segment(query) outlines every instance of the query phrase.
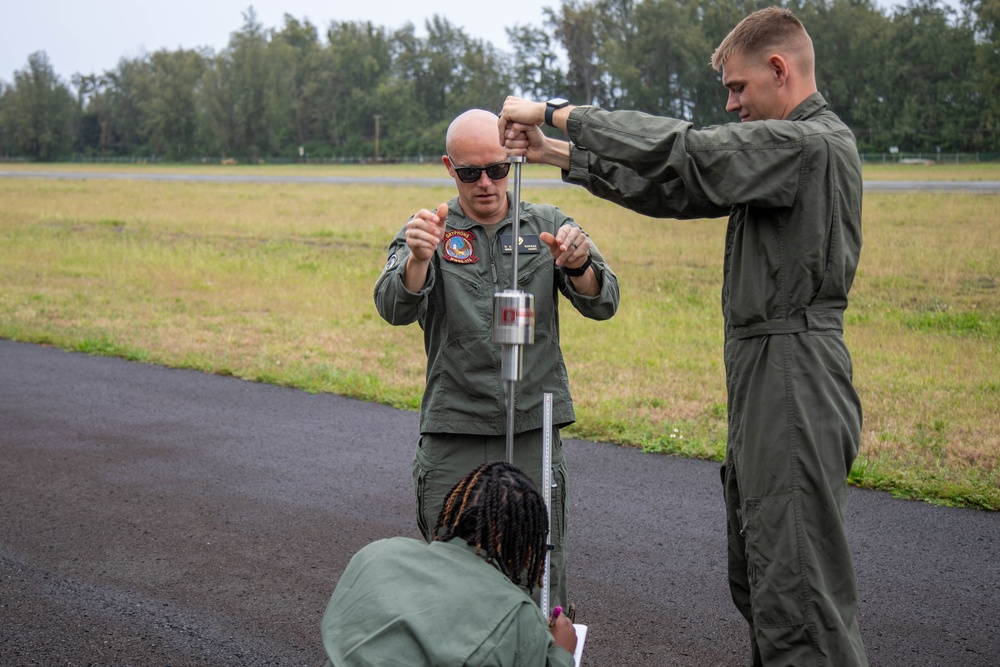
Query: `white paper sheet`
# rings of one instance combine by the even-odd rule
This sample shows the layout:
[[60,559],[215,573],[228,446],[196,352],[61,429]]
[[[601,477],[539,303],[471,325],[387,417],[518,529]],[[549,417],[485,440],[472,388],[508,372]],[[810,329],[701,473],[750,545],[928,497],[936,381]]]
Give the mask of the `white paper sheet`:
[[588,626],[581,624],[574,624],[577,638],[576,651],[575,649],[574,658],[576,667],[580,667],[582,659],[582,654]]

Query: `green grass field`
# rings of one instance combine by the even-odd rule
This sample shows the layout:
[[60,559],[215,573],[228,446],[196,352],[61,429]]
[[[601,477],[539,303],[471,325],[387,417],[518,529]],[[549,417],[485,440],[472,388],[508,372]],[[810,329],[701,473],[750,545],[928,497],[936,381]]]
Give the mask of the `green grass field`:
[[[419,327],[392,327],[379,318],[372,303],[372,287],[385,262],[385,246],[411,213],[450,198],[453,188],[442,187],[0,178],[0,337],[339,394],[416,409],[423,386],[424,357]],[[866,194],[865,245],[847,316],[847,334],[865,414],[863,448],[852,474],[852,484],[941,503],[1000,510],[1000,439],[998,351],[1000,336],[1000,199],[993,194]],[[724,220],[680,221],[653,220],[629,213],[575,188],[525,190],[524,199],[556,203],[585,227],[618,274],[622,290],[620,311],[610,322],[591,323],[564,307],[562,338],[579,419],[566,435],[609,441],[654,451],[719,460],[725,447],[725,397],[719,300]],[[246,173],[445,176],[436,165],[289,167],[40,166],[0,164],[0,171],[75,170]],[[865,166],[866,179],[879,180],[1000,180],[1000,165]],[[556,178],[554,170],[526,166],[525,178]]]

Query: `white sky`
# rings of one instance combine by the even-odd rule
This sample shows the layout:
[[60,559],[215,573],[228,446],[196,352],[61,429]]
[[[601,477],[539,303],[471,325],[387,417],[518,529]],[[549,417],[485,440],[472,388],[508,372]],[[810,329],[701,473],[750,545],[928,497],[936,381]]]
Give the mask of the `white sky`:
[[[425,20],[438,13],[472,37],[490,41],[498,50],[510,51],[504,28],[519,25],[543,26],[543,6],[560,7],[560,0],[504,0],[497,2],[478,0],[356,0],[349,2],[306,0],[176,0],[152,2],[141,0],[5,0],[2,13],[4,25],[0,39],[0,79],[11,84],[15,70],[25,69],[30,53],[45,51],[56,74],[68,84],[73,73],[98,73],[114,68],[122,57],[134,58],[163,49],[172,50],[210,46],[217,52],[227,45],[230,34],[243,26],[243,13],[252,5],[263,28],[280,28],[286,13],[301,21],[308,20],[318,28],[321,38],[330,21],[365,21],[394,30],[410,21],[421,36]],[[877,0],[882,7],[901,5],[905,0]],[[955,7],[959,0],[945,0]]]
[[11,84],[14,72],[25,68],[30,53],[45,51],[56,74],[68,83],[72,73],[98,73],[114,68],[122,57],[132,58],[163,49],[172,50],[210,46],[217,52],[227,45],[230,35],[243,27],[243,14],[252,5],[263,28],[281,28],[286,12],[300,21],[308,20],[318,28],[321,40],[325,42],[325,30],[331,21],[367,21],[393,30],[410,21],[422,37],[425,20],[438,13],[472,37],[487,40],[500,50],[509,50],[505,29],[517,24],[543,26],[542,5],[559,6],[559,0],[506,0],[502,2],[484,2],[480,0],[355,0],[348,2],[333,0],[175,0],[153,2],[139,0],[4,0],[2,35],[0,39],[0,79]]

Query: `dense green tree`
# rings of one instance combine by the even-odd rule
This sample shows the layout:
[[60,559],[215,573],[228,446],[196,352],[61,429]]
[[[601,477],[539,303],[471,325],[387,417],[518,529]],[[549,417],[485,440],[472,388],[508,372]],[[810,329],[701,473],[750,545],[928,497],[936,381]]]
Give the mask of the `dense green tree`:
[[600,66],[598,70],[600,96],[598,103],[608,108],[621,108],[635,106],[628,101],[633,99],[638,70],[635,46],[638,41],[637,37],[644,28],[638,24],[636,13],[637,3],[633,0],[596,0],[594,7],[596,14],[603,17],[603,21],[598,23],[599,31],[596,35],[596,56]]
[[324,68],[323,53],[316,27],[307,21],[301,22],[285,13],[283,27],[272,35],[271,46],[277,60],[285,63],[288,78],[287,125],[285,129],[283,142],[286,152],[289,148],[296,154],[299,146],[312,148],[325,142],[325,127],[321,96]]
[[516,92],[529,99],[544,100],[566,94],[563,72],[559,69],[559,55],[550,33],[542,28],[525,25],[518,25],[507,29],[507,36],[514,49],[512,69],[513,83],[512,92]]
[[12,147],[10,144],[12,140],[8,138],[8,129],[5,124],[5,111],[4,113],[5,104],[9,104],[9,99],[7,96],[7,90],[9,86],[2,80],[0,80],[0,158],[6,158],[10,156]]
[[274,99],[272,68],[267,58],[267,34],[252,7],[244,14],[244,24],[242,30],[232,33],[227,50],[219,57],[229,62],[225,70],[229,75],[229,91],[235,122],[234,150],[239,154],[255,160],[268,155],[276,148],[276,128],[270,123],[271,111],[269,105]]
[[196,152],[196,137],[198,125],[196,93],[206,65],[203,55],[195,51],[183,50],[170,52],[165,50],[153,53],[149,60],[148,79],[152,85],[145,87],[139,104],[143,112],[144,127],[142,133],[153,152],[172,160],[183,160]]
[[628,58],[634,65],[634,73],[628,84],[629,94],[624,106],[649,112],[687,119],[700,127],[725,119],[719,114],[718,101],[725,97],[721,84],[717,82],[708,63],[713,47],[701,25],[691,13],[692,5],[678,0],[648,0],[637,7],[635,21],[638,28],[635,38],[628,42]]
[[1000,38],[1000,0],[963,0],[963,6],[973,29],[976,55],[975,64],[979,85],[977,105],[981,111],[979,128],[980,132],[973,145],[967,146],[965,150],[1000,150]]
[[465,42],[457,53],[456,67],[452,72],[453,79],[450,104],[445,121],[470,108],[478,108],[499,111],[505,98],[513,86],[509,59],[487,42],[465,36]]
[[887,99],[886,81],[890,68],[887,63],[889,45],[888,38],[892,31],[889,19],[877,9],[871,0],[834,0],[830,2],[813,2],[803,10],[802,20],[807,24],[814,37],[817,85],[831,107],[853,130],[862,148],[866,150],[883,151],[890,145],[894,120]]
[[73,149],[78,152],[89,156],[97,154],[105,156],[107,148],[108,114],[97,95],[102,83],[102,78],[94,74],[85,75],[75,74],[72,79],[72,83],[77,91],[77,102],[80,113],[77,123],[77,133]]
[[199,109],[198,143],[202,150],[202,155],[212,155],[227,159],[238,150],[236,106],[231,90],[231,63],[228,58],[216,56],[210,60],[202,77],[196,98]]
[[77,108],[73,94],[55,73],[45,52],[41,51],[30,55],[25,69],[15,72],[13,86],[4,88],[0,102],[0,121],[5,153],[45,160],[51,160],[64,157],[71,153],[73,146],[73,129]]
[[546,17],[546,22],[562,45],[567,59],[567,69],[565,79],[566,97],[579,104],[603,104],[609,97],[602,87],[603,69],[598,56],[599,44],[598,40],[603,19],[600,15],[595,5],[575,0],[564,0],[558,11],[548,7],[543,10]]
[[[329,140],[339,154],[360,157],[374,157],[376,116],[387,115],[371,92],[379,89],[392,72],[393,56],[393,40],[387,30],[370,22],[333,22],[327,32],[329,45],[325,68],[327,123]],[[386,123],[392,129],[393,123]]]
[[[178,50],[121,60],[113,70],[71,77],[76,99],[57,78],[44,54],[34,54],[12,84],[0,83],[0,149],[5,154],[51,159],[73,152],[104,156],[159,156],[179,160],[208,155],[252,160],[295,156],[393,159],[414,156],[439,159],[446,126],[457,113],[473,107],[497,110],[508,93],[542,100],[555,95],[612,109],[630,108],[687,119],[699,127],[732,120],[720,75],[708,65],[713,50],[740,19],[775,0],[565,0],[544,9],[543,26],[517,25],[507,31],[514,52],[506,54],[435,14],[424,25],[426,36],[419,36],[411,23],[392,31],[371,22],[333,22],[322,34],[314,25],[286,14],[278,29],[264,28],[251,7],[243,16],[243,23],[220,52]],[[996,40],[1000,0],[963,0],[961,15],[939,0],[908,0],[887,12],[870,0],[785,0],[812,33],[817,55],[817,84],[829,103],[854,131],[862,151],[883,151],[894,145],[905,151],[995,151],[1000,149],[1000,55]]]
[[147,144],[148,131],[146,126],[145,107],[155,83],[148,58],[123,59],[119,60],[115,69],[106,71],[98,76],[82,77],[76,80],[87,85],[87,92],[81,91],[80,95],[88,99],[83,116],[92,115],[100,127],[99,144],[90,148],[98,150],[101,155],[147,155],[153,151]]
[[[425,23],[428,37],[423,40],[417,38],[411,26],[395,34],[397,47],[395,75],[400,79],[390,88],[406,94],[413,109],[404,112],[404,118],[380,112],[390,126],[388,135],[396,147],[405,145],[418,150],[418,154],[440,155],[444,149],[444,137],[447,126],[455,115],[470,108],[484,108],[497,111],[513,85],[507,60],[491,46],[474,39],[442,17],[435,15]],[[410,138],[400,141],[405,132]]]
[[290,108],[294,85],[288,67],[291,56],[288,45],[283,43],[271,48],[269,34],[258,21],[255,13],[251,7],[244,15],[244,24],[241,30],[233,33],[225,50],[212,59],[202,80],[199,102],[201,111],[200,134],[203,144],[217,154],[243,157],[255,161],[277,154],[282,139],[289,125],[287,115]]
[[972,68],[975,58],[973,35],[969,28],[953,25],[954,11],[937,0],[908,0],[907,5],[896,8],[893,13],[890,43],[887,56],[890,72],[885,88],[892,94],[885,100],[894,121],[892,136],[903,151],[934,151],[938,146],[947,151],[956,150],[977,133],[974,127],[980,112],[975,108],[978,85],[975,72]]

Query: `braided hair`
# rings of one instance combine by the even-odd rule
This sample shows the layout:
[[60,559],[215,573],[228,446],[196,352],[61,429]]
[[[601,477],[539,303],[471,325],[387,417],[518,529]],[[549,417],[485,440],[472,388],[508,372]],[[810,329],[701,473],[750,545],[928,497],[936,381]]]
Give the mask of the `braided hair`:
[[505,461],[483,463],[470,472],[452,488],[441,509],[433,535],[433,540],[445,542],[457,537],[463,539],[516,584],[525,586],[530,593],[534,587],[541,584],[544,571],[548,525],[548,514],[543,498],[529,478],[520,469]]

